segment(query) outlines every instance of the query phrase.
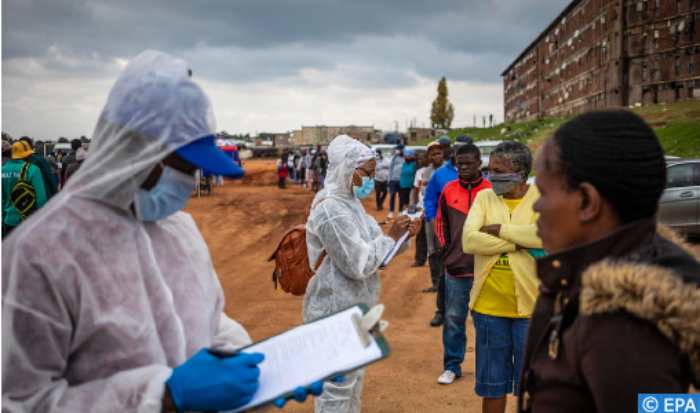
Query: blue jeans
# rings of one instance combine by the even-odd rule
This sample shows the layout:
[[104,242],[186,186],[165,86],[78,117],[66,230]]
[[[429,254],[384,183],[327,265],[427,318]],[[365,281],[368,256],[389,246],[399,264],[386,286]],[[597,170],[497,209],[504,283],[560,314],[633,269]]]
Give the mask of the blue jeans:
[[469,296],[473,283],[473,277],[456,278],[445,273],[445,311],[443,329],[444,365],[444,369],[454,372],[458,377],[462,374],[461,369],[461,365],[464,360],[466,346],[467,342],[466,331],[466,323],[468,311]]
[[500,398],[511,392],[518,394],[519,379],[523,364],[524,351],[529,323],[529,318],[510,318],[491,316],[472,311],[472,315],[476,334],[476,378],[475,391],[478,396],[490,398]]
[[389,212],[394,212],[395,203],[395,199],[398,195],[400,191],[400,182],[398,181],[389,181]]

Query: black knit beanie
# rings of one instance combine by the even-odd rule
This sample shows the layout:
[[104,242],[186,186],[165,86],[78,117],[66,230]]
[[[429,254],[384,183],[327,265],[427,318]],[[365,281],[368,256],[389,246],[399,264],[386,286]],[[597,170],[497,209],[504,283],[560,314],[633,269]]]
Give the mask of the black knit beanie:
[[592,111],[578,116],[563,125],[555,132],[553,140],[558,148],[560,168],[572,189],[584,181],[594,185],[602,196],[612,204],[622,222],[626,223],[639,219],[652,216],[656,213],[659,199],[665,186],[666,178],[666,167],[663,150],[653,130],[637,114],[624,110]]

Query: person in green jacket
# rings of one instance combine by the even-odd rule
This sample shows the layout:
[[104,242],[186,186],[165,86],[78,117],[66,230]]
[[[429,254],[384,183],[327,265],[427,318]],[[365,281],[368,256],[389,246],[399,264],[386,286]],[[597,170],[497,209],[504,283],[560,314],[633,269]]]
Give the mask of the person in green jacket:
[[39,168],[40,171],[43,178],[45,191],[47,198],[47,200],[54,196],[58,191],[58,177],[54,170],[47,160],[41,155],[34,152],[34,140],[27,136],[23,136],[19,140],[26,142],[32,150],[32,154],[29,161]]
[[36,205],[32,213],[45,205],[47,201],[46,191],[43,176],[40,169],[30,161],[33,151],[31,147],[26,142],[21,140],[12,144],[12,159],[2,165],[2,237],[4,238],[23,221],[23,218],[10,199],[10,195],[13,189],[20,177],[22,169],[25,163],[29,163],[26,177],[26,181],[34,188],[36,199]]

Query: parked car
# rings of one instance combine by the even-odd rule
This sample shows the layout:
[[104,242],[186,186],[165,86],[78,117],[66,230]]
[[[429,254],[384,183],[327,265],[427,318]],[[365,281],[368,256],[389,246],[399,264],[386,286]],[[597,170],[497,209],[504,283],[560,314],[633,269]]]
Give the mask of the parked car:
[[488,168],[490,153],[495,149],[497,145],[503,141],[497,140],[484,140],[480,141],[473,142],[479,149],[481,153],[482,167],[482,171],[484,171]]
[[659,203],[659,221],[681,232],[691,235],[700,235],[700,159],[690,159],[686,160],[676,159],[667,160],[667,184]]
[[379,150],[384,158],[391,158],[396,147],[396,145],[390,144],[375,144],[370,146],[372,150],[376,153],[377,150]]

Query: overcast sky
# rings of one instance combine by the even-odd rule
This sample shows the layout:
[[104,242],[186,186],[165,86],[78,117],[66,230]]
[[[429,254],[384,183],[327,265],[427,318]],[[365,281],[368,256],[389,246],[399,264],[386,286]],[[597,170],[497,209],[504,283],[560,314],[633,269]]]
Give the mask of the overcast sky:
[[453,127],[471,125],[474,117],[493,113],[499,122],[503,117],[501,72],[571,0],[209,0],[205,1],[171,0],[110,1],[92,0],[2,0],[2,129],[15,136],[25,134],[42,137],[91,135],[95,122],[116,77],[129,58],[148,48],[158,49],[189,60],[195,77],[212,99],[219,129],[234,133],[278,132],[296,129],[303,125],[372,125],[380,129],[404,128],[413,118],[418,126],[429,125],[429,112],[439,77],[448,77],[449,98],[456,108]]

